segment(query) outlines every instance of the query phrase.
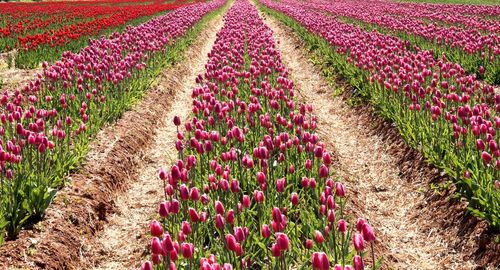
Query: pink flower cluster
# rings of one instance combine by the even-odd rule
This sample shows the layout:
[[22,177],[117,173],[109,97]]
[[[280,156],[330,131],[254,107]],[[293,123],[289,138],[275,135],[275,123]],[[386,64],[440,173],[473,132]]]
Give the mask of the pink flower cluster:
[[144,263],[141,269],[176,269],[180,264],[207,269],[256,268],[273,265],[282,269],[308,264],[319,270],[316,257],[318,252],[325,251],[321,257],[322,265],[331,264],[348,270],[351,264],[357,269],[363,265],[362,255],[368,252],[364,247],[375,243],[375,233],[371,226],[361,218],[358,222],[359,230],[354,243],[355,223],[348,223],[345,211],[347,193],[343,184],[338,181],[332,169],[332,157],[316,132],[317,120],[311,104],[295,104],[293,83],[288,77],[288,71],[283,64],[271,30],[260,17],[255,7],[246,0],[237,0],[225,16],[225,25],[218,33],[203,74],[197,77],[198,86],[192,90],[192,118],[183,124],[179,116],[172,119],[178,130],[176,146],[180,157],[168,170],[160,169],[159,178],[164,182],[165,196],[158,209],[159,219],[151,223],[152,244],[152,260]]
[[[318,9],[327,11],[336,16],[343,16],[384,27],[391,30],[395,30],[419,36],[436,43],[462,49],[469,54],[478,53],[483,55],[493,62],[496,57],[500,54],[500,36],[496,34],[500,31],[500,21],[486,20],[490,25],[491,32],[487,33],[481,33],[477,27],[468,27],[465,29],[459,26],[448,26],[430,22],[426,22],[423,18],[434,18],[434,16],[427,15],[426,9],[418,7],[403,8],[406,4],[399,3],[363,1],[341,1],[332,3],[319,0],[313,6]],[[481,24],[484,20],[480,20],[476,17],[468,17],[461,15],[455,15],[455,17],[464,18],[465,22],[475,21],[469,24],[476,25],[480,24],[486,26],[488,24]],[[308,1],[307,5],[311,5]]]

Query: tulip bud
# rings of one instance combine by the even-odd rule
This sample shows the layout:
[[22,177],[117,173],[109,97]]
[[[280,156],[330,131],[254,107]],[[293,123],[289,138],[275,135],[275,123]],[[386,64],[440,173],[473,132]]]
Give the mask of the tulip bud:
[[153,255],[154,254],[161,254],[163,249],[160,241],[158,237],[153,237],[151,241],[151,246]]
[[363,225],[365,224],[365,220],[362,218],[358,218],[357,222],[356,227],[358,231],[358,232],[362,232]]
[[320,231],[316,230],[315,233],[315,239],[318,244],[320,244],[324,242],[325,240],[322,233]]
[[336,182],[335,185],[336,190],[336,194],[337,196],[343,198],[341,197],[345,197],[345,190],[343,184],[339,182]]
[[375,234],[373,228],[367,223],[366,222],[363,226],[362,231],[363,238],[368,242],[375,241]]
[[284,178],[280,178],[282,179],[278,179],[276,183],[276,191],[280,193],[284,191],[286,184],[286,179]]
[[188,221],[183,221],[181,227],[182,232],[183,234],[188,235],[192,232],[191,226]]
[[169,204],[166,202],[161,202],[159,207],[159,211],[158,211],[160,215],[162,218],[166,218],[168,216],[169,212]]
[[357,252],[361,252],[364,248],[364,240],[362,235],[357,233],[356,233],[353,238],[353,244]]
[[276,257],[280,257],[282,254],[282,253],[278,245],[279,244],[273,243],[272,246],[272,256]]
[[195,209],[191,207],[190,208],[189,206],[188,211],[190,218],[191,222],[195,223],[200,221],[200,217]]
[[485,145],[482,139],[477,139],[476,142],[476,146],[479,151],[483,151],[485,149]]
[[162,243],[163,249],[167,252],[172,252],[170,251],[174,250],[174,245],[171,236],[168,234],[166,234],[163,239]]
[[327,255],[323,252],[315,252],[312,254],[311,261],[313,269],[318,270],[329,270],[330,265],[329,262]]
[[150,225],[150,229],[151,235],[155,236],[159,236],[158,237],[163,235],[163,228],[161,224],[158,221],[154,220]]
[[282,233],[276,233],[276,241],[278,248],[282,251],[288,250],[289,246],[289,240],[286,234]]
[[319,174],[320,178],[327,178],[328,176],[328,167],[326,165],[322,164],[319,170]]
[[174,116],[173,122],[175,126],[180,126],[181,122],[180,117],[178,116]]
[[297,206],[299,202],[299,198],[297,193],[295,192],[294,191],[291,195],[291,201],[292,205],[296,206],[296,204]]
[[245,208],[249,208],[250,206],[250,199],[248,195],[243,195],[242,202],[243,207]]
[[196,187],[192,187],[194,188],[191,188],[189,196],[192,201],[198,201],[200,199],[200,195],[199,191]]
[[262,237],[267,238],[269,238],[271,233],[268,225],[267,224],[263,224],[261,227],[261,231]]
[[232,251],[236,251],[237,247],[237,242],[235,236],[231,234],[228,234],[225,236],[226,240],[227,248]]
[[181,245],[181,249],[183,257],[187,259],[189,259],[193,256],[194,252],[194,245],[191,243],[182,243]]
[[485,164],[489,164],[492,160],[492,156],[488,153],[489,152],[483,151],[481,156]]
[[150,261],[146,261],[146,263],[145,261],[141,267],[141,270],[153,270],[153,266],[151,262]]
[[338,231],[342,233],[345,233],[347,230],[347,224],[345,220],[344,219],[340,219],[338,223]]
[[305,244],[306,249],[311,249],[313,246],[313,240],[311,239],[306,239]]
[[178,200],[174,199],[173,198],[170,204],[169,211],[169,212],[174,214],[178,214],[180,210],[180,204]]
[[259,184],[265,184],[266,182],[266,177],[264,173],[262,172],[258,172],[257,175],[257,180]]
[[221,230],[224,228],[224,217],[222,215],[218,214],[217,213],[216,218],[215,223],[216,221],[216,227]]
[[224,215],[224,211],[225,212],[223,204],[219,201],[215,201],[215,210],[217,214],[219,214]]
[[355,270],[364,270],[363,262],[361,257],[359,255],[355,255],[353,259],[353,265]]

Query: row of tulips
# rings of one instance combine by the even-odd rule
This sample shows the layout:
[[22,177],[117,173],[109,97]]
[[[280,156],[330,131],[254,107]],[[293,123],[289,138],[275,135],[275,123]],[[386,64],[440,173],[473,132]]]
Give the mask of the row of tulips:
[[486,33],[500,33],[500,21],[495,19],[500,15],[500,6],[490,5],[484,5],[480,6],[476,5],[459,5],[441,4],[441,5],[421,3],[401,2],[382,2],[378,1],[377,4],[384,7],[385,13],[400,16],[410,17],[423,22],[430,21],[437,24],[455,26],[465,29],[470,30],[478,29]]
[[192,118],[183,124],[178,116],[172,120],[177,129],[177,139],[175,146],[178,151],[178,160],[168,169],[161,169],[158,176],[164,185],[164,198],[158,208],[158,219],[150,223],[152,260],[142,264],[142,269],[242,269],[276,269],[309,268],[321,270],[334,269],[364,269],[365,264],[377,268],[373,248],[375,237],[373,228],[363,219],[349,223],[346,212],[346,190],[332,172],[332,157],[316,134],[317,118],[312,112],[312,105],[295,103],[293,82],[288,78],[288,71],[283,64],[271,30],[260,17],[255,7],[246,0],[237,0],[225,16],[225,24],[218,34],[203,75],[199,75],[196,80],[199,85],[192,90]]
[[207,3],[192,5],[181,8],[136,27],[130,27],[122,34],[115,33],[109,37],[90,41],[90,45],[77,54],[66,52],[61,59],[51,66],[44,65],[43,73],[37,75],[35,79],[16,91],[6,90],[0,97],[0,221],[0,231],[7,230],[9,237],[14,237],[28,220],[39,218],[51,201],[57,188],[63,184],[65,175],[80,162],[86,152],[89,141],[100,129],[104,124],[117,118],[136,100],[140,97],[165,65],[178,59],[179,52],[186,48],[203,26],[199,23],[205,15],[221,7],[225,1],[220,0]]
[[410,145],[423,151],[431,162],[446,171],[456,182],[459,192],[468,198],[470,211],[478,217],[487,219],[493,227],[500,228],[500,151],[498,145],[500,137],[500,118],[497,114],[500,110],[500,95],[495,95],[491,86],[483,85],[472,75],[467,75],[461,67],[443,58],[435,60],[429,51],[413,52],[406,50],[406,42],[374,32],[368,32],[349,24],[345,24],[314,10],[299,5],[282,3],[266,0],[260,0],[266,10],[297,31],[312,48],[316,48],[328,64],[347,79],[357,92],[367,98],[379,108],[382,115],[394,121],[403,137]]
[[[81,2],[77,4],[65,2],[57,2],[27,5],[23,3],[7,3],[5,9],[0,10],[0,20],[6,21],[6,25],[0,28],[0,51],[7,51],[13,48],[19,49],[14,62],[17,67],[24,68],[35,68],[43,61],[51,62],[61,57],[62,50],[76,52],[88,44],[88,38],[97,36],[110,29],[117,30],[127,24],[136,21],[140,22],[155,14],[175,9],[189,3],[185,1],[179,0],[171,3],[153,2],[135,2],[120,6],[115,6],[121,1],[114,1]],[[19,12],[27,15],[15,20]]]
[[[374,29],[410,41],[407,49],[415,51],[422,49],[433,51],[435,58],[439,58],[444,53],[451,61],[460,63],[467,73],[474,73],[480,78],[489,83],[500,84],[500,37],[497,32],[482,33],[477,28],[469,28],[465,29],[455,26],[440,25],[433,21],[428,22],[416,19],[418,11],[412,10],[413,16],[408,16],[404,13],[396,15],[392,11],[393,6],[398,6],[403,4],[377,2],[351,1],[342,1],[333,3],[322,0],[316,0],[313,5],[309,2],[303,5],[313,6],[317,9],[325,11],[350,23],[354,23],[366,30]],[[492,20],[498,24],[500,32],[500,22]],[[414,44],[419,48],[413,48]],[[292,3],[297,1],[291,0]]]

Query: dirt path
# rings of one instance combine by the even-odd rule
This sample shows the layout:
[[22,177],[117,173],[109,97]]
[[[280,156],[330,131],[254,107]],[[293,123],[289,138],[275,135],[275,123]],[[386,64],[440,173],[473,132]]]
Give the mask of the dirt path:
[[153,145],[146,154],[139,176],[130,180],[130,188],[116,199],[117,210],[115,214],[108,218],[109,223],[98,236],[95,244],[91,246],[95,269],[129,269],[133,267],[139,267],[145,251],[148,250],[149,240],[146,234],[149,230],[149,224],[156,214],[157,208],[163,197],[162,184],[158,178],[158,171],[160,167],[165,167],[175,161],[177,153],[175,149],[176,131],[172,123],[173,117],[177,115],[183,120],[187,119],[191,106],[191,91],[195,86],[196,75],[204,73],[204,65],[208,60],[207,56],[216,38],[216,34],[223,25],[222,14],[209,23],[199,35],[186,54],[186,59],[161,76],[158,82],[158,89],[165,91],[174,91],[174,97],[172,104],[156,133]]
[[334,90],[321,75],[320,71],[311,63],[298,37],[288,28],[273,18],[264,16],[269,27],[274,31],[275,37],[279,41],[278,48],[281,52],[285,65],[289,68],[299,99],[315,105],[315,111],[319,119],[318,127],[320,136],[325,142],[333,147],[338,159],[338,173],[343,179],[351,193],[350,197],[357,201],[360,209],[354,209],[355,212],[361,212],[376,228],[380,240],[378,245],[383,245],[385,263],[392,269],[469,269],[475,266],[474,262],[463,261],[463,254],[447,246],[448,240],[435,232],[422,230],[422,225],[433,221],[420,218],[412,219],[417,208],[425,203],[423,194],[417,191],[421,188],[426,189],[427,179],[415,179],[410,183],[399,176],[401,172],[394,157],[388,151],[388,145],[378,136],[372,133],[366,121],[360,121],[355,110],[347,106],[341,97],[334,97]]

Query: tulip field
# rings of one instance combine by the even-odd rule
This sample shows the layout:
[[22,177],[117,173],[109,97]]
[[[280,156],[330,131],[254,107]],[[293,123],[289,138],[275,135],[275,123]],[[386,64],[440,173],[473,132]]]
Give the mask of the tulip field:
[[[0,108],[0,269],[200,269],[204,270],[269,269],[361,270],[366,269],[493,269],[500,266],[500,54],[500,5],[455,5],[376,0],[174,0],[170,1],[120,0],[0,3],[0,53],[8,56],[9,69],[37,73],[28,83],[2,89]],[[407,211],[386,206],[406,204],[416,205]],[[374,127],[383,122],[388,133]],[[343,123],[331,125],[330,118]]]
[[61,53],[65,51],[77,52],[86,45],[89,38],[93,38],[116,30],[131,22],[138,23],[148,19],[153,15],[168,11],[190,3],[185,1],[160,2],[132,1],[112,0],[114,1],[83,1],[61,2],[46,2],[35,5],[23,3],[4,3],[0,12],[0,53],[16,49],[18,53],[14,60],[15,66],[23,68],[31,68],[36,67],[44,61],[54,61],[61,57]]

